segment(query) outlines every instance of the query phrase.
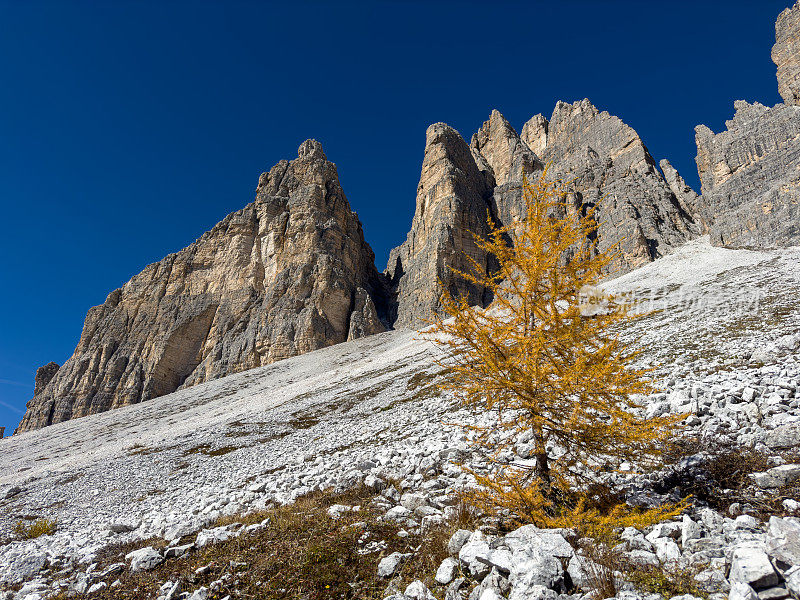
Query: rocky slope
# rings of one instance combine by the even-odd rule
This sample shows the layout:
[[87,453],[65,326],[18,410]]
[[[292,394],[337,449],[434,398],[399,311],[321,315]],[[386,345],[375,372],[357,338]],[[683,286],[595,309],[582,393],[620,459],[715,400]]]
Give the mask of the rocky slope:
[[[363,482],[381,492],[375,506],[411,532],[453,516],[454,493],[472,481],[453,461],[456,457],[479,471],[488,465],[458,424],[492,419],[460,410],[437,388],[436,348],[414,332],[401,330],[359,339],[195,386],[149,401],[0,440],[4,468],[0,474],[0,538],[6,537],[17,520],[36,516],[59,520],[55,534],[0,545],[0,584],[26,585],[8,598],[33,600],[62,589],[84,592],[91,586],[111,585],[122,573],[166,560],[164,550],[145,549],[110,569],[93,567],[98,551],[107,544],[162,537],[172,541],[166,556],[178,556],[204,544],[256,531],[230,525],[204,531],[217,517],[290,501],[308,490]],[[800,467],[778,456],[800,440],[800,365],[798,361],[800,309],[793,300],[800,291],[800,250],[760,252],[712,248],[704,238],[607,284],[610,290],[661,310],[623,331],[625,338],[643,344],[663,390],[644,400],[643,408],[648,414],[688,413],[687,433],[696,438],[694,454],[666,472],[647,479],[623,472],[613,475],[632,501],[672,498],[687,493],[681,482],[703,481],[706,441],[715,440],[727,448],[750,448],[773,457],[770,468],[753,477],[753,487],[731,512],[722,512],[699,498],[683,520],[643,531],[626,531],[626,553],[643,564],[670,564],[689,569],[702,564],[697,578],[714,600],[721,600],[739,583],[774,598],[787,596],[798,559],[781,557],[777,571],[770,561],[781,535],[796,531],[793,519],[761,520],[754,506],[781,493],[776,484],[800,474]],[[566,531],[540,532],[530,529],[500,538],[486,531],[461,533],[433,589],[435,597],[458,598],[446,590],[493,589],[499,597],[564,599],[566,580],[581,586],[586,557]],[[386,586],[390,585],[399,557],[385,556]],[[507,459],[525,463],[524,443]],[[649,598],[624,587],[624,598]],[[420,584],[406,592],[406,597],[431,599],[415,592]],[[800,504],[785,501],[785,512],[798,511]],[[175,582],[165,582],[163,600]],[[380,553],[380,543],[363,549]]]
[[692,190],[667,160],[658,167],[637,133],[618,118],[584,100],[570,104],[558,102],[549,120],[539,113],[529,120],[519,133],[495,110],[467,144],[457,131],[440,122],[428,129],[414,217],[405,242],[392,251],[384,275],[376,272],[371,251],[340,187],[335,169],[315,141],[305,142],[296,161],[279,163],[260,181],[255,203],[230,216],[188,248],[147,268],[89,313],[76,353],[60,369],[52,363],[36,374],[36,393],[19,428],[19,432],[163,395],[182,387],[393,327],[420,327],[439,313],[439,282],[476,305],[489,305],[489,293],[454,275],[450,270],[492,269],[492,258],[477,248],[472,234],[485,235],[487,214],[504,226],[522,215],[522,174],[537,175],[548,164],[550,176],[570,182],[569,200],[578,212],[595,206],[600,224],[596,241],[601,250],[620,243],[622,253],[615,271],[623,273],[668,254],[701,233],[709,233],[714,244],[731,247],[772,248],[800,243],[800,108],[797,104],[797,40],[800,36],[800,2],[778,16],[773,54],[784,103],[771,108],[739,101],[726,131],[716,134],[702,125],[696,131],[702,197]]
[[297,160],[281,161],[259,179],[255,201],[229,216],[187,248],[149,266],[119,289],[110,293],[103,305],[90,309],[75,353],[59,368],[53,363],[37,371],[35,395],[17,431],[24,431],[162,396],[178,389],[384,330],[374,299],[382,297],[373,252],[364,240],[361,225],[342,191],[334,164],[328,161],[319,142],[308,140],[299,147]]
[[699,211],[715,244],[731,247],[768,248],[800,244],[800,116],[798,102],[800,63],[800,2],[780,13],[776,25],[776,42],[772,50],[772,57],[777,66],[778,89],[785,102],[769,108],[757,103],[735,102],[735,116],[726,123],[726,131],[716,134],[704,125],[696,127],[697,162],[702,188],[702,200]]

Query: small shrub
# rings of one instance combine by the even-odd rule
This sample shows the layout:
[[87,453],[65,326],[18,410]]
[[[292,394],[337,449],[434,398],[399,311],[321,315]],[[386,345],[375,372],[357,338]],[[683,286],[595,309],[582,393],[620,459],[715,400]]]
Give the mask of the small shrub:
[[13,527],[13,531],[15,535],[22,539],[33,539],[45,535],[51,535],[57,530],[57,521],[44,518],[39,518],[32,522],[28,523],[21,521],[17,522]]
[[637,590],[659,594],[665,598],[671,598],[677,596],[690,595],[701,598],[707,598],[708,594],[697,584],[696,576],[706,565],[702,565],[691,568],[669,567],[663,565],[659,567],[630,568],[625,570],[625,578],[636,586]]

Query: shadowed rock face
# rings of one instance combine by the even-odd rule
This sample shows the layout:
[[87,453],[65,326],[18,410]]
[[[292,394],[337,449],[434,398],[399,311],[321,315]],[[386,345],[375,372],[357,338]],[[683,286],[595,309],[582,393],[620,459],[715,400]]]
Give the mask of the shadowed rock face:
[[483,236],[488,232],[487,213],[490,208],[491,187],[484,174],[478,168],[468,146],[458,132],[443,123],[436,123],[428,128],[421,176],[417,191],[417,203],[411,229],[404,243],[391,251],[386,272],[391,283],[393,298],[390,317],[395,327],[415,327],[423,325],[439,312],[439,279],[456,295],[466,295],[472,304],[485,304],[485,289],[480,289],[453,275],[451,267],[463,270],[470,270],[469,256],[483,269],[489,269],[490,258],[474,244],[473,232]]
[[796,2],[793,7],[785,9],[778,17],[776,23],[776,42],[772,49],[771,56],[777,67],[778,90],[786,104],[800,105],[800,2]]
[[[583,210],[596,205],[596,217],[600,224],[597,233],[597,246],[604,251],[620,242],[621,258],[615,266],[622,273],[664,255],[701,232],[693,218],[684,210],[675,194],[665,180],[638,134],[618,118],[598,109],[585,99],[571,104],[558,102],[547,125],[546,143],[540,157],[543,162],[550,165],[549,176],[568,182],[576,208]],[[533,122],[540,123],[542,117],[536,116]]]
[[36,392],[17,431],[23,431],[153,398],[195,384],[372,333],[384,331],[375,302],[383,284],[374,266],[374,254],[364,240],[361,225],[341,189],[335,165],[327,160],[320,144],[312,139],[301,144],[296,161],[281,161],[260,178],[254,203],[229,216],[188,247],[149,266],[88,313],[79,344],[71,358],[60,368],[54,362],[37,371]]

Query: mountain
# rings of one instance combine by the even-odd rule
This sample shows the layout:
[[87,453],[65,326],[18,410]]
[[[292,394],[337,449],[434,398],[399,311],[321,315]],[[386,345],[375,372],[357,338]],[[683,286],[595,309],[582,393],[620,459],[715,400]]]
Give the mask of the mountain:
[[522,180],[543,173],[568,183],[567,201],[578,212],[595,209],[600,224],[595,242],[601,250],[619,244],[621,254],[612,272],[618,275],[668,255],[700,234],[709,234],[712,243],[725,247],[767,249],[800,244],[800,6],[799,2],[779,15],[772,57],[777,66],[778,87],[786,103],[770,107],[738,101],[726,131],[716,134],[703,125],[696,127],[697,161],[703,195],[694,192],[666,159],[657,164],[634,129],[586,99],[572,103],[558,102],[549,119],[537,113],[517,132],[497,110],[467,142],[456,130],[441,122],[428,127],[414,214],[406,241],[391,251],[386,271],[379,273],[359,222],[346,200],[334,166],[313,139],[302,143],[296,160],[282,161],[260,178],[254,203],[229,216],[190,246],[148,267],[88,313],[78,348],[61,368],[53,362],[37,370],[35,394],[18,428],[20,432],[157,397],[206,381],[391,328],[419,328],[440,313],[439,283],[478,306],[488,306],[493,298],[486,291],[454,275],[453,270],[493,269],[493,258],[478,248],[473,236],[487,234],[487,215],[503,226],[522,216]]
[[621,258],[614,266],[618,274],[664,256],[702,231],[685,199],[694,194],[676,172],[672,178],[683,187],[674,190],[661,173],[637,133],[618,118],[599,110],[586,99],[572,104],[558,102],[549,120],[537,114],[524,125],[521,136],[496,109],[473,137],[468,149],[460,134],[443,124],[432,125],[428,132],[414,218],[406,241],[391,252],[386,272],[392,289],[394,326],[420,327],[438,314],[437,281],[441,281],[454,292],[466,293],[473,304],[487,305],[491,300],[484,291],[453,277],[451,269],[469,270],[468,255],[483,269],[491,270],[492,260],[478,249],[470,232],[485,236],[487,214],[503,226],[522,216],[524,208],[522,193],[523,175],[537,177],[547,164],[549,176],[569,183],[569,201],[580,212],[594,206],[600,223],[597,235],[598,248],[605,249],[621,241]]
[[[409,532],[425,531],[455,510],[458,494],[472,479],[453,460],[479,472],[489,463],[459,424],[490,424],[492,417],[457,406],[440,388],[439,351],[415,331],[401,329],[350,341],[173,392],[162,397],[0,440],[0,540],[8,536],[17,520],[34,515],[58,520],[55,534],[0,545],[0,587],[29,581],[27,591],[84,590],[94,584],[136,580],[132,562],[102,548],[127,543],[124,553],[141,546],[170,544],[157,552],[170,571],[163,576],[178,579],[191,591],[218,579],[235,555],[214,557],[220,566],[208,578],[194,579],[177,556],[199,552],[201,543],[257,533],[257,529],[214,523],[239,523],[242,514],[289,502],[309,491],[326,488],[343,489],[362,482],[383,493],[361,511],[378,509],[387,526],[393,523]],[[712,247],[705,238],[688,243],[669,255],[605,284],[622,297],[633,294],[659,309],[623,331],[623,340],[643,344],[642,364],[653,367],[659,390],[641,401],[648,414],[689,414],[685,433],[693,441],[687,458],[664,472],[640,478],[636,473],[611,473],[633,503],[686,497],[698,482],[708,481],[706,443],[713,438],[726,450],[743,446],[775,456],[774,466],[782,447],[800,440],[800,336],[800,308],[794,300],[800,291],[800,249],[749,251]],[[727,588],[733,548],[763,545],[765,527],[749,514],[737,517],[737,509],[757,513],[752,506],[727,509],[735,490],[727,489],[722,496],[726,508],[709,508],[701,498],[681,521],[663,525],[663,543],[674,543],[669,560],[682,567],[703,564],[698,581],[705,593]],[[759,475],[743,495],[761,510],[778,492],[768,479],[795,465],[782,465]],[[364,556],[380,556],[384,534],[370,530],[363,546]],[[701,527],[696,539],[680,535],[687,518]],[[525,444],[510,449],[509,460],[525,464]],[[485,573],[477,574],[465,556],[462,565],[478,582]],[[510,579],[521,599],[525,578]],[[732,479],[722,479],[721,488],[736,487]],[[445,587],[436,587],[436,598],[445,597]],[[732,469],[746,468],[738,458]],[[154,545],[153,536],[168,540]]]
[[254,202],[230,215],[188,247],[149,266],[89,311],[78,346],[72,356],[60,367],[51,363],[37,372],[35,395],[17,431],[24,431],[169,394],[175,390],[334,344],[383,331],[382,281],[374,266],[374,254],[364,239],[361,224],[349,204],[340,185],[335,165],[328,161],[319,142],[308,140],[300,146],[296,160],[282,161],[260,177]]

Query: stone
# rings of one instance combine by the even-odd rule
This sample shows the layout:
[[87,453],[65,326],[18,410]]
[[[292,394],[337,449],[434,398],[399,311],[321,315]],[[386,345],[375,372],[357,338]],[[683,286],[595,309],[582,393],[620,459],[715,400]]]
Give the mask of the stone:
[[379,562],[377,572],[379,577],[385,578],[390,577],[394,574],[401,563],[412,555],[405,553],[395,552],[385,557]]
[[488,562],[491,552],[488,541],[485,535],[479,531],[475,531],[459,551],[458,557],[460,562],[473,576],[479,579],[489,573],[491,569]]
[[447,549],[450,555],[457,555],[463,546],[469,539],[473,532],[469,530],[459,529],[451,536],[448,542]]
[[800,464],[787,464],[774,467],[765,472],[751,474],[756,485],[762,488],[780,488],[795,483],[800,477]]
[[169,547],[165,551],[165,558],[178,558],[183,556],[187,554],[194,548],[194,544],[184,544],[186,545],[174,546]]
[[800,568],[796,567],[788,572],[786,575],[786,585],[788,590],[793,594],[795,598],[800,597]]
[[513,556],[510,550],[503,548],[498,549],[492,549],[487,557],[484,557],[480,555],[477,556],[477,560],[484,562],[491,568],[495,569],[506,576],[511,570],[513,563]]
[[514,552],[514,562],[508,578],[513,590],[519,594],[537,586],[542,586],[551,590],[561,585],[563,581],[563,568],[561,562],[555,557],[546,553],[533,545]]
[[125,556],[125,559],[131,561],[130,569],[132,573],[149,570],[153,569],[162,563],[164,559],[160,552],[149,546],[131,552]]
[[787,571],[794,566],[800,567],[800,519],[794,517],[782,518],[772,515],[769,520],[766,538],[766,551],[776,566],[783,571]]
[[784,600],[790,598],[790,593],[786,587],[780,586],[775,586],[775,587],[759,590],[757,593],[759,600]]
[[473,234],[484,235],[489,232],[486,217],[490,207],[491,187],[477,165],[469,147],[457,131],[443,123],[436,123],[427,128],[425,149],[421,175],[417,190],[416,207],[410,231],[404,243],[390,252],[386,274],[389,280],[391,293],[389,320],[396,327],[421,327],[441,312],[439,301],[439,280],[455,295],[465,295],[471,304],[485,306],[489,300],[484,289],[471,284],[453,274],[450,267],[467,271],[472,267],[467,256],[477,261],[481,268],[490,267],[490,259],[475,243]]
[[103,582],[99,582],[90,586],[87,590],[87,595],[90,595],[100,591],[105,588],[107,587],[107,583]]
[[188,596],[187,600],[208,600],[209,596],[209,590],[205,587],[201,587],[194,591],[192,594]]
[[732,555],[729,579],[732,584],[739,582],[747,584],[756,590],[771,587],[777,584],[779,580],[778,575],[771,564],[767,553],[759,549],[745,546],[735,548]]
[[659,560],[663,562],[673,562],[679,560],[681,557],[680,549],[675,541],[666,537],[660,537],[653,540],[653,544],[655,548],[655,553]]
[[800,105],[800,3],[796,2],[793,6],[782,11],[775,22],[776,42],[771,51],[771,57],[777,68],[778,91],[786,104],[795,105]]
[[491,588],[487,588],[480,594],[479,600],[503,600],[503,598],[495,589]]
[[387,519],[397,520],[401,520],[409,517],[413,514],[410,510],[402,506],[395,506],[387,511],[385,515]]
[[792,448],[800,445],[800,424],[796,423],[792,423],[780,426],[766,433],[764,442],[771,450],[783,450]]
[[401,496],[400,503],[401,505],[410,511],[414,511],[419,508],[424,506],[428,503],[424,495],[417,493],[406,493]]
[[47,566],[48,560],[47,553],[30,548],[20,549],[4,557],[4,564],[0,564],[0,582],[6,582],[13,585],[30,579]]
[[731,589],[729,593],[729,600],[757,600],[758,597],[754,589],[747,584],[742,582],[736,582],[731,585]]
[[542,585],[530,585],[532,586],[520,587],[522,586],[514,587],[513,588],[507,600],[556,600],[559,596],[556,592]]
[[655,553],[643,550],[632,550],[625,555],[632,565],[639,567],[659,566],[661,563],[658,556]]
[[437,570],[435,577],[436,582],[442,585],[447,585],[453,581],[459,571],[459,563],[454,559],[450,557],[444,559]]
[[544,530],[540,529],[533,525],[525,525],[507,534],[504,539],[505,543],[511,550],[516,552],[518,548],[535,547],[543,553],[558,558],[570,559],[573,556],[574,550],[562,535],[556,531]]
[[688,515],[684,515],[682,519],[681,545],[685,548],[689,540],[699,539],[702,534],[702,529],[699,524],[692,520]]
[[412,600],[436,600],[434,596],[422,581],[416,580],[407,586],[404,592],[404,596]]
[[19,494],[24,490],[18,486],[12,486],[7,489],[3,495],[3,499],[9,499]]
[[133,531],[138,528],[140,523],[131,521],[121,521],[115,521],[109,524],[108,530],[113,533],[125,533]]
[[108,296],[103,304],[89,310],[76,351],[59,369],[48,364],[38,372],[35,395],[16,431],[20,432],[154,398],[236,372],[385,330],[381,317],[385,310],[385,284],[374,265],[374,253],[365,241],[361,224],[342,191],[335,165],[327,159],[320,143],[309,139],[300,146],[296,160],[281,161],[259,179],[255,201],[227,217],[185,249],[152,264]]
[[199,532],[194,545],[197,548],[201,548],[209,544],[217,543],[229,540],[234,535],[229,526],[223,526],[210,529],[205,529]]

